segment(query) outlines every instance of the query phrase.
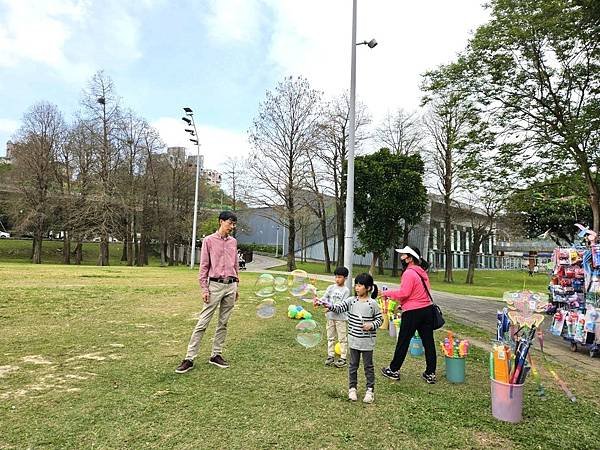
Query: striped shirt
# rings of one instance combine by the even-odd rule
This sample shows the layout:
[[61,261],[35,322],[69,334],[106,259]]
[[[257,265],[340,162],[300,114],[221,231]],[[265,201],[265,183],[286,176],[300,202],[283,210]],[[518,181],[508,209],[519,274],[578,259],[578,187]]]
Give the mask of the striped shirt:
[[[363,301],[356,297],[349,297],[336,304],[329,306],[329,310],[336,313],[348,312],[348,342],[351,349],[366,351],[374,350],[377,332],[375,331],[383,324],[383,317],[378,304],[375,300],[370,299]],[[373,328],[367,332],[362,329],[363,325],[369,322],[373,323]]]

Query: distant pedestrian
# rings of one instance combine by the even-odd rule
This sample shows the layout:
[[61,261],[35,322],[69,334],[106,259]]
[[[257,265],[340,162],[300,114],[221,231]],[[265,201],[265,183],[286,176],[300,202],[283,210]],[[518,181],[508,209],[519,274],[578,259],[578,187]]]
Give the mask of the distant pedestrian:
[[231,235],[236,226],[237,218],[231,211],[222,211],[219,216],[219,227],[216,232],[204,238],[202,243],[199,275],[199,279],[204,305],[189,342],[186,357],[176,369],[176,373],[185,373],[193,368],[193,362],[198,353],[202,338],[218,306],[219,316],[214,338],[212,352],[208,362],[221,368],[228,368],[229,364],[224,359],[221,353],[226,338],[228,322],[239,294],[238,289],[238,264],[237,241]]

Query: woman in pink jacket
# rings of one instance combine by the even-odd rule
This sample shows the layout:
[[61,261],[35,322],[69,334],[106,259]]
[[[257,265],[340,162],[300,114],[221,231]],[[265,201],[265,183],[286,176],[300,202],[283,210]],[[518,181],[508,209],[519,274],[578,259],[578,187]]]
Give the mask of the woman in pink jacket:
[[382,373],[385,377],[395,380],[400,379],[399,371],[404,361],[412,338],[417,330],[422,340],[425,351],[426,369],[421,377],[429,384],[436,384],[436,352],[433,335],[433,328],[434,308],[429,294],[430,288],[429,278],[426,272],[428,263],[421,258],[420,251],[416,248],[407,246],[401,249],[395,249],[400,255],[403,270],[400,288],[382,292],[383,296],[398,300],[402,311],[401,323],[394,355],[388,367],[382,369]]

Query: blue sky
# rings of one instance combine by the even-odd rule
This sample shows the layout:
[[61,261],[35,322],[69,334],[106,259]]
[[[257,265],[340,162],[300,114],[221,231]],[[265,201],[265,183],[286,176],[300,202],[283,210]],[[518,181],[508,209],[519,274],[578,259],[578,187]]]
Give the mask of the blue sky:
[[[286,75],[303,75],[327,96],[339,95],[349,88],[351,0],[139,0],[135,2],[112,0],[0,0],[0,155],[4,155],[6,142],[19,126],[22,115],[35,101],[46,100],[55,103],[69,121],[77,110],[82,91],[93,73],[102,68],[112,79],[124,106],[130,107],[157,127],[167,145],[188,145],[180,120],[182,106],[192,106],[200,127],[200,140],[207,167],[217,168],[224,154],[243,157],[248,150],[246,133],[265,93]],[[387,112],[401,107],[411,110],[418,108],[420,73],[448,61],[466,45],[470,32],[486,20],[487,14],[477,0],[424,0],[409,2],[390,0],[358,0],[358,41],[377,38],[380,45],[370,51],[365,45],[357,48],[357,98],[368,106],[375,126]]]

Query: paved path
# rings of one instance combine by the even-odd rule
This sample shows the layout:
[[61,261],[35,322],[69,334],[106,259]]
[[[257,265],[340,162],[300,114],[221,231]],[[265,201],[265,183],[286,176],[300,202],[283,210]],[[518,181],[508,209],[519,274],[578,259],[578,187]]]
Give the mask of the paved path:
[[[504,306],[504,301],[490,298],[461,295],[438,291],[432,291],[434,298],[444,312],[451,316],[457,321],[466,325],[473,326],[490,331],[490,341],[495,334],[496,322],[496,312]],[[545,331],[544,336],[544,350],[547,355],[582,371],[593,372],[600,375],[600,358],[591,358],[586,350],[581,350],[577,352],[572,352],[568,342]],[[247,264],[248,272],[288,273],[284,271],[272,271],[267,268],[281,265],[283,261],[266,256],[254,255],[254,261]],[[317,279],[333,282],[333,276],[325,275],[318,275]],[[549,325],[551,317],[547,315],[542,326],[545,330]],[[385,283],[390,287],[397,287],[397,284]],[[533,348],[539,349],[537,340]],[[481,345],[487,346],[486,342]]]

